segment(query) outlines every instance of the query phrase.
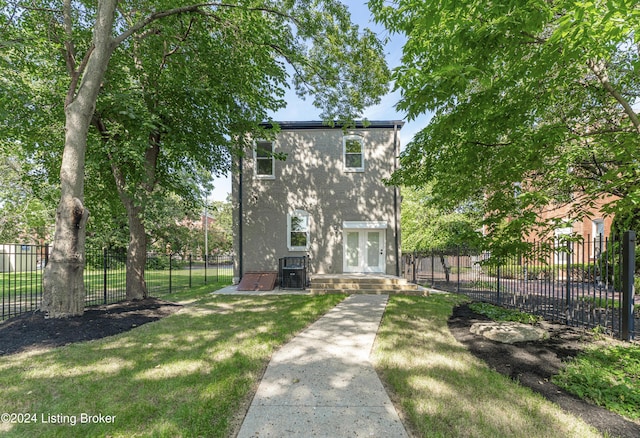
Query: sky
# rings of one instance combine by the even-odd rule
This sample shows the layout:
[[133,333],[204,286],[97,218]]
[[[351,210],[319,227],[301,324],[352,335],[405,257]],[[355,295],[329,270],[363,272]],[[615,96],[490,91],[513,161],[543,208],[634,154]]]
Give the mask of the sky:
[[[349,8],[353,22],[363,28],[367,27],[375,32],[381,40],[389,38],[385,48],[387,64],[391,70],[399,65],[405,40],[404,36],[389,33],[384,27],[375,23],[366,4],[366,0],[342,0]],[[417,132],[424,128],[430,119],[430,115],[425,115],[410,121],[406,120],[406,114],[396,110],[395,106],[399,99],[399,92],[391,92],[383,97],[380,104],[367,108],[362,116],[369,120],[403,120],[405,124],[400,131],[401,148],[405,146]],[[287,106],[271,115],[274,121],[300,121],[321,120],[320,111],[312,105],[311,99],[303,100],[297,96],[293,88],[286,93]],[[209,199],[213,201],[225,201],[231,191],[230,176],[218,178],[214,181],[214,189]]]

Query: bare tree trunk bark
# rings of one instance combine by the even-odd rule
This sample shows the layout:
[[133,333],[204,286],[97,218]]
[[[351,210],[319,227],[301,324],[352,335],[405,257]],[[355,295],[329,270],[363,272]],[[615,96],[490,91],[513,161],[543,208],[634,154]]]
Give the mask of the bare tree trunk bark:
[[71,38],[71,2],[64,1],[65,25],[69,38],[65,43],[68,68],[71,80],[65,103],[65,143],[61,167],[61,197],[56,214],[56,226],[52,252],[44,274],[44,286],[42,306],[48,317],[59,318],[83,314],[85,294],[83,278],[85,251],[86,224],[89,213],[84,206],[84,173],[88,131],[95,108],[98,93],[112,53],[115,46],[112,36],[116,0],[103,0],[99,2],[93,38],[93,46],[87,50],[87,55],[79,66],[74,65],[74,50]]
[[114,159],[110,155],[112,172],[115,180],[119,197],[127,213],[129,229],[129,242],[127,251],[126,268],[126,298],[129,300],[138,300],[147,298],[148,295],[144,273],[146,262],[146,249],[147,244],[146,233],[144,225],[144,207],[136,204],[134,197],[129,195],[126,190],[126,181],[124,176]]
[[146,233],[143,220],[143,209],[132,204],[127,207],[130,241],[129,241],[126,264],[126,296],[128,300],[140,300],[148,297],[148,292],[144,275],[147,256],[147,242]]
[[450,281],[450,268],[447,264],[446,262],[446,258],[443,252],[440,252],[440,260],[445,274],[445,278],[447,285]]
[[111,166],[119,196],[127,212],[129,229],[129,243],[127,252],[126,271],[126,296],[128,300],[140,300],[148,297],[148,292],[144,275],[147,258],[147,238],[144,222],[146,198],[151,195],[156,185],[155,179],[157,162],[160,149],[160,134],[152,133],[149,137],[149,146],[145,153],[145,181],[139,187],[137,194],[132,195],[127,192],[127,183],[126,178],[114,159],[111,159]]

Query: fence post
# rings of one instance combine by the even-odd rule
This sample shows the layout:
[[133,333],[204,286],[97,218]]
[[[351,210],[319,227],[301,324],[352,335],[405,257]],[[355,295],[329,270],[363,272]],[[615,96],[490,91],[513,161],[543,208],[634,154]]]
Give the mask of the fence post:
[[434,274],[435,266],[435,261],[434,256],[435,258],[434,249],[432,249],[431,252],[431,287],[434,287],[435,285],[435,272]]
[[623,254],[622,277],[623,290],[622,303],[622,323],[621,338],[626,341],[632,341],[634,332],[634,291],[635,257],[636,234],[635,231],[626,231],[623,236]]
[[497,304],[501,304],[501,300],[500,293],[501,293],[500,286],[500,273],[501,261],[498,261],[497,268]]
[[569,313],[571,298],[571,269],[572,257],[571,259],[572,251],[572,242],[567,240],[566,268],[566,278],[565,280],[566,284],[565,299],[566,299],[567,323],[569,320]]
[[[49,260],[49,251],[50,247],[48,243],[45,243],[44,248],[44,264],[41,263],[41,267],[40,288],[40,297],[41,299],[44,291],[44,275],[45,269],[48,264]],[[4,318],[4,305],[3,307],[3,320]]]
[[192,255],[190,252],[189,257],[189,288],[192,288]]
[[104,304],[107,304],[107,285],[108,277],[107,273],[108,269],[108,264],[107,260],[108,254],[106,246],[104,249],[103,247],[103,292]]
[[460,269],[461,271],[460,264],[460,245],[458,245],[457,248],[457,258],[456,262],[457,266],[457,293],[460,293]]
[[170,251],[169,256],[169,293],[172,293],[172,267],[173,253],[174,252]]
[[412,272],[412,283],[417,284],[417,269],[416,265],[417,259],[417,253],[418,252],[414,251],[413,256],[411,260]]

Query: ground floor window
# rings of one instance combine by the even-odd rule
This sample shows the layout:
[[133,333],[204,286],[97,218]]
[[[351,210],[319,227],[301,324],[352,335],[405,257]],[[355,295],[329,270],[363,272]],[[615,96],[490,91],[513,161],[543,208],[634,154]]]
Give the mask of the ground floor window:
[[288,215],[288,240],[287,244],[290,251],[306,251],[309,249],[310,233],[310,220],[309,215],[306,211],[296,210],[294,212]]

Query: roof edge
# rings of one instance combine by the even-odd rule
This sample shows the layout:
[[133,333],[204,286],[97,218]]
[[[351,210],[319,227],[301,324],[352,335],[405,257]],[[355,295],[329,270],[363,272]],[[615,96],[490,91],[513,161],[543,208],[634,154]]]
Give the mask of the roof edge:
[[[335,122],[333,126],[328,125],[322,121],[275,121],[271,122],[262,122],[260,125],[266,128],[272,128],[274,123],[278,124],[282,130],[297,130],[320,129],[341,129],[345,126],[343,124]],[[354,129],[382,128],[391,129],[396,128],[401,129],[405,122],[400,120],[375,121],[373,120],[356,120]]]

